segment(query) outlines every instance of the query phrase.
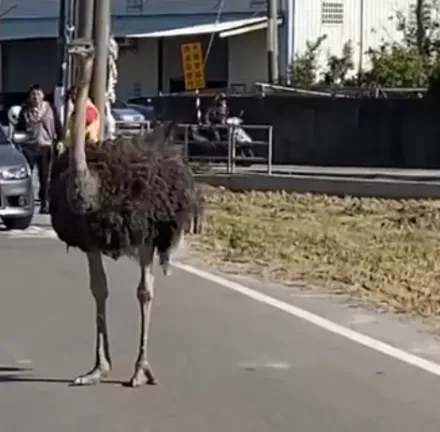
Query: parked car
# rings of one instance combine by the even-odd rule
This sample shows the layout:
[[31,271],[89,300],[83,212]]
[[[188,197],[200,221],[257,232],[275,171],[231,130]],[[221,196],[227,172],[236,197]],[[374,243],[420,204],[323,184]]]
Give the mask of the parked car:
[[20,144],[20,140],[25,138],[25,134],[15,134],[14,138],[18,143],[12,142],[7,136],[2,128],[0,128],[0,217],[7,229],[15,229],[24,230],[30,226],[34,212],[34,194],[32,182],[32,174],[29,166],[24,156],[16,146]]
[[158,119],[157,118],[155,107],[153,105],[151,101],[151,99],[147,99],[146,103],[144,104],[127,102],[127,106],[132,108],[136,110],[142,114],[144,116],[145,120],[150,122],[151,129],[152,127],[153,129]]
[[145,117],[141,112],[133,107],[122,101],[118,100],[112,104],[112,115],[116,122],[116,131],[125,134],[136,134],[141,133],[147,129],[147,125]]

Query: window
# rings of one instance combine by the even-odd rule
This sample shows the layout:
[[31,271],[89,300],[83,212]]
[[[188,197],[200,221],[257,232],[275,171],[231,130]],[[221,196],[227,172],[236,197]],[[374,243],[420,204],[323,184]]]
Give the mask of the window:
[[266,8],[267,2],[267,0],[250,0],[250,8],[253,9],[259,9]]
[[142,86],[140,82],[134,82],[133,84],[132,93],[133,97],[141,97],[142,93]]
[[135,12],[140,13],[143,11],[144,1],[145,0],[125,0],[126,6],[126,11],[129,12]]
[[[430,22],[432,17],[431,14],[432,9],[430,5],[425,3],[423,8],[423,12],[422,14],[425,25],[429,25]],[[411,26],[415,26],[417,25],[416,16],[416,4],[414,3],[410,5],[409,16],[409,25]]]
[[321,23],[325,25],[342,25],[344,20],[343,21],[344,10],[342,2],[328,2],[322,2],[321,17]]

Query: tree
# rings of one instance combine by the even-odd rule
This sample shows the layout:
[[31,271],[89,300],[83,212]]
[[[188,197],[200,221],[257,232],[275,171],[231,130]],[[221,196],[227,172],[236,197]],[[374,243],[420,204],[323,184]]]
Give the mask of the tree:
[[327,85],[331,85],[338,84],[342,85],[347,83],[348,74],[354,69],[353,54],[353,47],[351,41],[349,41],[344,44],[341,57],[339,57],[333,54],[329,55],[327,62],[327,67],[324,73],[324,81]]
[[440,51],[440,42],[439,35],[440,23],[436,12],[440,11],[440,0],[417,0],[414,10],[414,20],[409,20],[405,13],[399,12],[390,19],[396,22],[397,29],[402,36],[401,41],[385,42],[377,49],[369,49],[367,53],[371,62],[371,67],[361,78],[364,83],[396,88],[425,87],[431,82],[430,78],[438,63],[437,59]]
[[327,35],[322,35],[313,42],[307,40],[306,47],[306,51],[301,55],[296,55],[293,65],[290,65],[287,72],[290,76],[290,81],[293,86],[310,86],[316,83],[318,76],[318,60],[322,44],[327,37]]

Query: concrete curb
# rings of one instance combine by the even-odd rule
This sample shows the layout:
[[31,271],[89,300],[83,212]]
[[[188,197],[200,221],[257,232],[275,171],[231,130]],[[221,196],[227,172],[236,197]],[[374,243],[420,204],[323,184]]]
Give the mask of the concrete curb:
[[386,198],[403,199],[440,198],[440,181],[430,181],[402,180],[378,178],[374,179],[349,177],[311,176],[291,175],[293,176],[280,175],[248,174],[220,175],[200,174],[195,176],[198,182],[208,184],[212,186],[221,186],[234,191],[254,190],[259,191],[278,191],[283,190],[288,192],[324,194],[330,195]]

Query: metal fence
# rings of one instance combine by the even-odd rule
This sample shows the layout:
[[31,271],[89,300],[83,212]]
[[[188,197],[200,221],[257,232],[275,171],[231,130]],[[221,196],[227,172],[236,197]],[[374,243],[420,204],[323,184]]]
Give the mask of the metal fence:
[[[198,130],[200,126],[196,124],[184,123],[178,125],[179,130],[174,140],[174,143],[183,147],[183,152],[185,159],[189,162],[200,162],[219,165],[226,165],[226,172],[229,174],[235,174],[237,166],[250,166],[253,164],[265,164],[267,167],[267,174],[272,175],[273,143],[273,127],[268,125],[243,125],[238,126],[226,125],[213,125],[212,128],[221,132],[226,130],[227,140],[200,140],[194,138],[194,131]],[[237,139],[236,128],[241,128],[252,138],[251,142],[242,143]]]

